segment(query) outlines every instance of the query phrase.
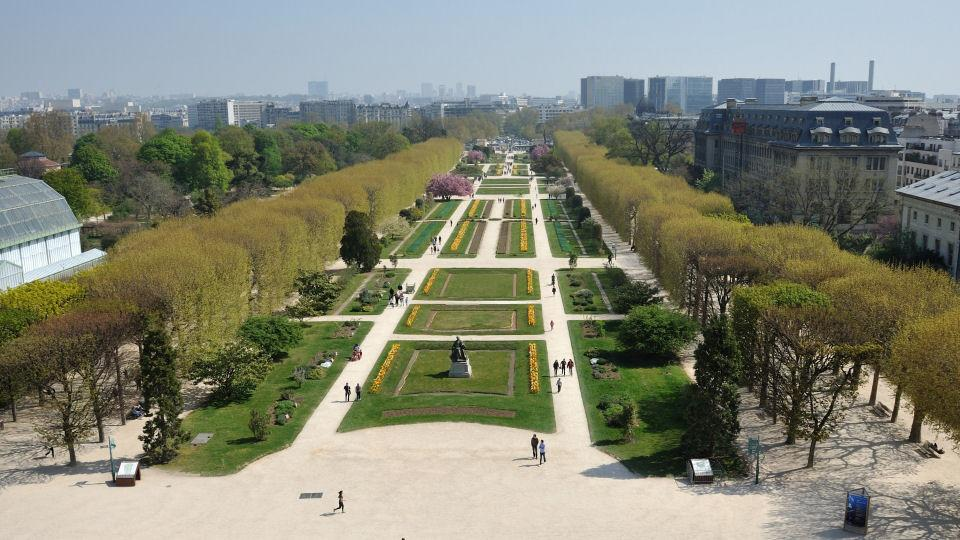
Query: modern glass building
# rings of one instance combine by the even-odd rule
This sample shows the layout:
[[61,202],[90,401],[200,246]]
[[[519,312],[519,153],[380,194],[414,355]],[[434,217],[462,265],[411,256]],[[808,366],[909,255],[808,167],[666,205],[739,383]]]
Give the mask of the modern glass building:
[[581,105],[585,108],[610,108],[624,103],[624,77],[620,76],[589,76],[581,79]]
[[697,76],[667,76],[648,78],[649,98],[652,104],[658,112],[666,112],[675,110],[685,113],[697,113],[704,108],[713,104],[713,77]]

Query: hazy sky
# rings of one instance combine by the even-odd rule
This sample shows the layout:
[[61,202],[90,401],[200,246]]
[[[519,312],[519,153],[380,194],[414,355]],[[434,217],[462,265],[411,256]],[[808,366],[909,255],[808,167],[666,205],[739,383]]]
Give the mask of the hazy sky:
[[479,93],[505,92],[555,95],[579,88],[579,77],[592,74],[617,74],[643,78],[659,74],[737,77],[828,78],[829,61],[836,61],[839,80],[866,80],[868,58],[877,60],[875,88],[906,88],[934,93],[960,93],[960,72],[955,68],[955,37],[946,18],[956,16],[956,0],[929,0],[908,21],[905,3],[881,0],[812,1],[662,0],[525,1],[355,0],[166,0],[160,3],[144,0],[4,0],[0,6],[0,96],[36,89],[55,94],[76,86],[94,94],[107,90],[144,95],[194,92],[199,95],[305,93],[307,80],[328,80],[331,92],[419,91],[420,83],[477,85]]

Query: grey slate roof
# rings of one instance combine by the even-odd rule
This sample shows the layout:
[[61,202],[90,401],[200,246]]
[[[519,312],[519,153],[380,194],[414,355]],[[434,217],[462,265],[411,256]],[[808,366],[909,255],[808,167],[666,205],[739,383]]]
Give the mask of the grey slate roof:
[[903,187],[896,190],[898,194],[957,207],[960,207],[960,171],[947,171]]
[[0,249],[47,236],[79,228],[79,222],[63,197],[41,180],[15,175],[10,176],[0,176]]

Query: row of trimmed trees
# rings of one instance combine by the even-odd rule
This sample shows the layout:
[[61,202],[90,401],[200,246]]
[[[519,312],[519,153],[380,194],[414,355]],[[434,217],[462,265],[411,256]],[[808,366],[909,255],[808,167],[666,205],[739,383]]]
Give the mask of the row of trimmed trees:
[[[927,268],[897,269],[840,250],[828,235],[813,228],[794,225],[755,226],[735,212],[728,197],[694,190],[682,178],[667,176],[650,167],[636,167],[606,159],[606,149],[593,144],[580,132],[557,132],[557,151],[576,176],[582,190],[622,236],[630,238],[677,304],[704,324],[714,316],[730,314],[744,365],[739,380],[758,394],[762,407],[783,424],[788,442],[809,439],[811,465],[817,442],[829,435],[854,397],[864,368],[869,367],[873,378],[869,403],[876,403],[879,378],[884,376],[896,390],[892,422],[899,415],[901,396],[908,396],[915,411],[910,441],[919,441],[922,422],[929,418],[960,437],[960,418],[941,403],[957,403],[952,389],[960,385],[960,347],[954,346],[947,355],[931,355],[932,344],[923,342],[933,325],[956,316],[960,301],[956,284],[944,273]],[[954,328],[944,327],[937,343],[960,344]]]
[[[135,379],[142,387],[143,398],[155,408],[142,440],[150,458],[164,462],[184,435],[176,418],[182,408],[179,381],[194,362],[233,342],[242,324],[252,315],[268,314],[280,308],[303,274],[318,272],[339,256],[347,222],[359,221],[370,237],[374,220],[392,216],[422,193],[431,174],[448,170],[458,159],[461,145],[452,139],[434,139],[389,156],[381,162],[369,162],[310,180],[289,193],[269,199],[238,202],[209,218],[193,217],[165,221],[155,228],[127,236],[111,250],[107,262],[68,281],[28,284],[0,295],[0,345],[0,393],[15,413],[16,400],[34,391],[52,417],[42,423],[41,435],[50,445],[66,447],[74,463],[76,445],[95,429],[104,440],[104,418],[111,413],[125,414],[124,385]],[[124,368],[122,346],[134,343],[141,349],[140,378],[128,374]]]

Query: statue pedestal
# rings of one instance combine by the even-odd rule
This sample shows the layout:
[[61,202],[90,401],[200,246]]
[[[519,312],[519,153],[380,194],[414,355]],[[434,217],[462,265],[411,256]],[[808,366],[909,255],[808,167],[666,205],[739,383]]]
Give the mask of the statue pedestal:
[[470,378],[472,375],[472,370],[468,359],[465,361],[453,361],[448,372],[448,376],[454,378]]

